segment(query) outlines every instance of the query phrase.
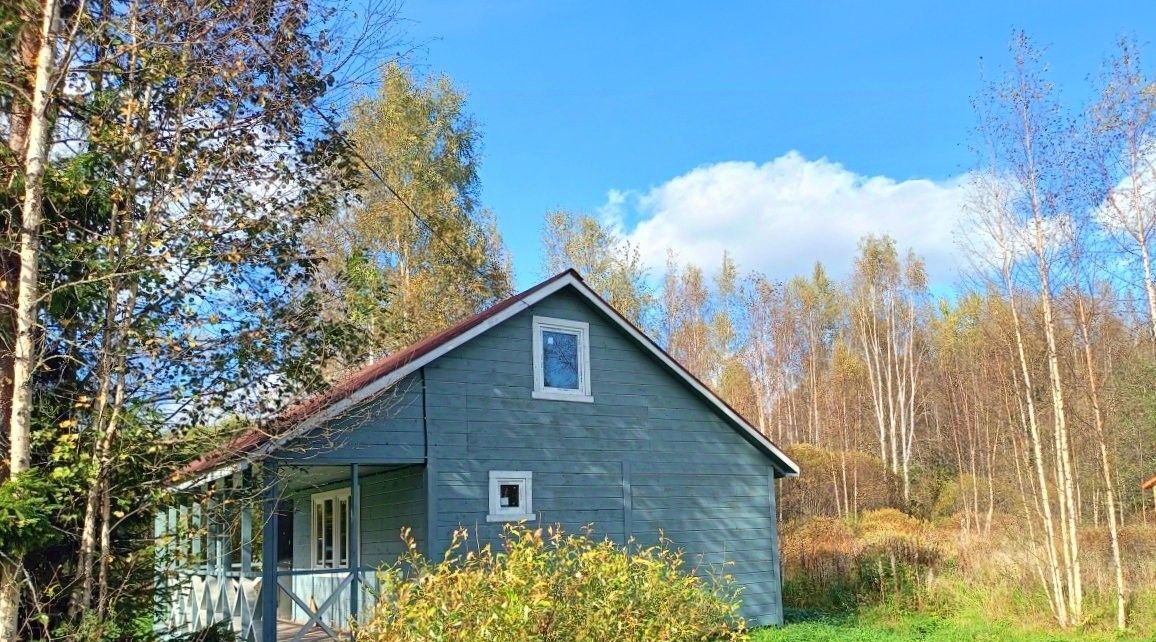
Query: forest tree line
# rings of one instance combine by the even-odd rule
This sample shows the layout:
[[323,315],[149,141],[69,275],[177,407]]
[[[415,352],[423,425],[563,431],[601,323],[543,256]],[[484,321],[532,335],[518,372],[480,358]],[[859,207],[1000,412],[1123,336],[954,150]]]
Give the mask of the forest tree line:
[[[1065,110],[1038,51],[1022,34],[1013,43],[1007,72],[985,86],[976,102],[978,166],[969,174],[968,205],[959,246],[967,262],[958,286],[932,288],[922,259],[886,235],[867,235],[844,266],[814,265],[811,272],[784,279],[741,268],[725,254],[718,265],[691,265],[671,253],[662,274],[652,275],[641,265],[639,250],[611,223],[583,213],[550,213],[544,232],[547,273],[573,265],[613,304],[650,331],[671,354],[801,462],[804,475],[782,484],[781,516],[785,521],[817,515],[855,516],[866,510],[890,506],[924,518],[955,518],[962,530],[987,535],[996,516],[1016,516],[1036,551],[1038,573],[1056,621],[1064,627],[1084,622],[1081,534],[1086,527],[1106,527],[1111,543],[1117,625],[1125,628],[1129,593],[1119,541],[1122,526],[1156,522],[1156,508],[1140,484],[1156,473],[1156,294],[1151,255],[1156,209],[1156,83],[1144,73],[1135,44],[1124,40],[1097,82],[1095,101],[1079,110]],[[850,276],[832,279],[830,267]]]
[[[152,514],[169,506],[172,478],[184,465],[306,394],[511,293],[510,256],[479,193],[480,130],[450,79],[415,72],[384,53],[396,45],[397,7],[377,2],[355,19],[309,2],[240,2],[208,10],[194,2],[42,0],[0,6],[0,160],[5,227],[0,250],[0,474],[0,638],[152,639],[156,604]],[[806,475],[783,484],[782,518],[849,516],[887,505],[926,517],[949,515],[970,531],[984,532],[998,515],[1018,515],[1039,551],[1040,582],[1061,625],[1082,621],[1081,529],[1102,524],[1112,530],[1155,519],[1137,485],[1155,470],[1156,291],[1149,254],[1155,217],[1152,125],[1156,95],[1130,43],[1113,58],[1093,104],[1073,115],[1061,109],[1028,43],[1014,47],[1012,68],[977,99],[980,121],[969,225],[974,286],[945,293],[929,285],[921,260],[885,235],[864,238],[857,257],[786,280],[750,271],[728,259],[702,267],[672,259],[655,273],[617,227],[582,213],[553,212],[544,223],[545,272],[575,266],[592,286],[800,461]],[[1120,613],[1131,589],[1119,575]],[[831,278],[826,268],[849,271],[848,279]]]

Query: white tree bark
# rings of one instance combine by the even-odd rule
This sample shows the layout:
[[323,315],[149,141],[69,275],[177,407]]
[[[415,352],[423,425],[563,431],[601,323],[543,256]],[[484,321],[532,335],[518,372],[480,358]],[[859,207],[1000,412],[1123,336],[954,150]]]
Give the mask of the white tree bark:
[[1083,342],[1084,359],[1088,377],[1088,390],[1093,412],[1103,477],[1105,484],[1108,523],[1115,575],[1116,593],[1116,615],[1118,629],[1122,631],[1127,628],[1126,591],[1119,540],[1115,493],[1103,417],[1103,410],[1100,402],[1098,380],[1094,364],[1088,316],[1084,302],[1081,298],[1077,303],[1078,315]]
[[1034,168],[1031,164],[1031,140],[1025,137],[1025,146],[1028,150],[1029,186],[1033,215],[1032,224],[1033,248],[1037,265],[1049,377],[1049,385],[1053,411],[1053,425],[1056,447],[1057,481],[1061,518],[1061,531],[1063,538],[1063,553],[1068,582],[1068,606],[1072,621],[1079,622],[1082,611],[1082,577],[1079,555],[1077,502],[1072,459],[1068,433],[1063,381],[1060,369],[1051,285],[1051,274],[1048,255],[1049,240],[1044,233],[1044,222],[1038,198],[1034,190]]
[[1033,395],[1030,370],[1027,357],[1021,319],[1017,307],[1017,301],[1011,274],[1011,250],[1006,244],[1006,239],[1000,239],[1004,255],[1002,272],[1013,322],[1015,346],[1021,380],[1017,394],[1021,395],[1021,401],[1026,407],[1023,411],[1024,419],[1028,429],[1032,454],[1031,459],[1035,467],[1038,502],[1042,515],[1046,539],[1046,549],[1048,565],[1047,573],[1051,586],[1049,593],[1052,598],[1052,608],[1061,627],[1068,627],[1070,620],[1069,604],[1065,597],[1066,593],[1064,576],[1057,553],[1057,545],[1064,546],[1057,542],[1056,525],[1052,509],[1050,493],[1045,469],[1042,442]]
[[[13,393],[9,423],[9,473],[12,478],[30,468],[30,432],[32,401],[32,375],[36,359],[34,337],[38,320],[38,272],[40,229],[43,212],[43,180],[49,145],[50,117],[48,113],[49,95],[54,69],[54,45],[53,32],[59,8],[56,0],[44,0],[41,8],[38,52],[32,90],[32,102],[24,164],[25,188],[21,213],[20,242],[20,267],[15,315],[16,321],[16,338],[13,357]],[[22,561],[4,556],[0,561],[0,640],[16,640],[20,597],[20,578]]]

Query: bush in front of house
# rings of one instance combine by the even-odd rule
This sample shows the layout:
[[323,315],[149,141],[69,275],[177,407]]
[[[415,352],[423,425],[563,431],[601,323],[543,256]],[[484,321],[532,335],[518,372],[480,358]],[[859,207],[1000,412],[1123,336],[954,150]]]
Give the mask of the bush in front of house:
[[407,533],[409,552],[393,566],[381,572],[379,605],[370,620],[358,631],[358,639],[397,642],[436,640],[453,641],[535,641],[556,640],[591,642],[626,640],[714,641],[747,639],[746,625],[738,613],[738,595],[729,576],[716,573],[697,575],[686,570],[682,553],[665,542],[653,547],[622,547],[609,540],[597,540],[586,534],[565,534],[560,530],[510,526],[504,530],[502,550],[469,550],[467,532],[457,531],[445,559],[437,564],[421,555]]

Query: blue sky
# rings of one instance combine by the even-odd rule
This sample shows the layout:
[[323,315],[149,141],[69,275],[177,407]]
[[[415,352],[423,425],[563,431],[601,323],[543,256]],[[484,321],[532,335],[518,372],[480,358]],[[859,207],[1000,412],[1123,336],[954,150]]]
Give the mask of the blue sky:
[[646,3],[427,0],[404,5],[408,37],[422,46],[410,59],[424,71],[448,73],[469,96],[469,108],[483,128],[482,201],[496,212],[503,235],[514,256],[518,286],[528,286],[540,277],[539,239],[543,214],[554,207],[595,213],[617,221],[653,264],[659,265],[669,245],[686,259],[711,265],[725,248],[744,265],[784,279],[822,258],[839,275],[849,267],[858,235],[886,231],[927,256],[934,278],[949,281],[959,264],[953,249],[962,189],[960,177],[973,165],[968,140],[975,119],[969,102],[980,86],[980,69],[1004,66],[1012,28],[1023,28],[1047,49],[1056,82],[1073,103],[1088,97],[1087,75],[1095,73],[1121,35],[1135,36],[1149,50],[1156,26],[1156,2],[878,2]]

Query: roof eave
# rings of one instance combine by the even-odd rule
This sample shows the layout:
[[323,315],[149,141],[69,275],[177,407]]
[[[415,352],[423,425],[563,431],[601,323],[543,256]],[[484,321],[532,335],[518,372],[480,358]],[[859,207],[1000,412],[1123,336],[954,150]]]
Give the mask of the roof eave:
[[[796,477],[801,472],[798,465],[702,382],[695,377],[644,333],[612,307],[586,284],[577,272],[571,269],[557,275],[521,294],[498,312],[481,318],[478,322],[440,344],[357,388],[348,394],[302,418],[291,428],[270,439],[256,449],[246,454],[246,462],[263,459],[286,444],[354,406],[374,397],[427,364],[566,287],[572,287],[643,346],[673,373],[678,376],[719,412],[754,446],[770,459],[781,477]],[[208,471],[206,475],[229,464],[222,463]]]

